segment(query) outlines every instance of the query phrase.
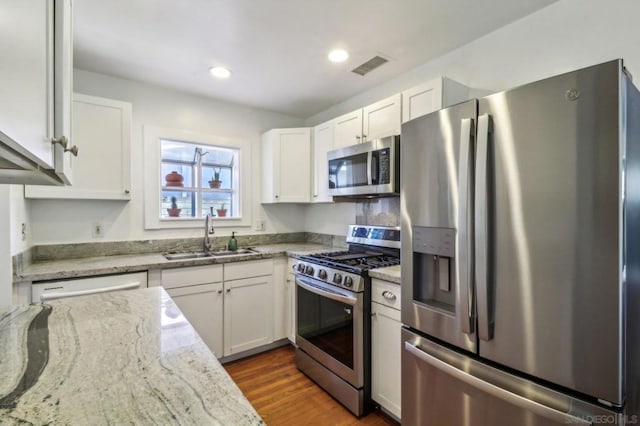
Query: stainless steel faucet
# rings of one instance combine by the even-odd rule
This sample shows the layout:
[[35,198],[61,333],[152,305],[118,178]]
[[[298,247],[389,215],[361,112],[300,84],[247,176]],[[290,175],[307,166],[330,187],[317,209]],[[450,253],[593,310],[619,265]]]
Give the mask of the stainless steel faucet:
[[205,227],[203,244],[203,248],[204,252],[208,252],[211,250],[212,246],[209,235],[215,233],[215,229],[214,229],[213,225],[210,225],[212,216],[212,214],[208,212],[205,218]]

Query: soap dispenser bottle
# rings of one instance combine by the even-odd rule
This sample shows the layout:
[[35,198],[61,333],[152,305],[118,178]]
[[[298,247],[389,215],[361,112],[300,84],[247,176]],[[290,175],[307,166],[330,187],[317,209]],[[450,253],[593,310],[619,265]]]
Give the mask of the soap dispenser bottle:
[[237,249],[237,241],[235,237],[235,232],[232,232],[232,235],[228,243],[228,250],[231,251],[236,251]]

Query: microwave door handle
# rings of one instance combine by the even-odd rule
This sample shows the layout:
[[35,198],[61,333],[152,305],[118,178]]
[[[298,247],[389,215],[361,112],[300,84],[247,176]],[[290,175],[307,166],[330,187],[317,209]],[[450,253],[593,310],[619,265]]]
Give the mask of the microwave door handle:
[[371,157],[371,163],[370,167],[371,173],[371,180],[370,184],[375,185],[380,184],[379,179],[379,168],[380,158],[379,151],[373,151],[370,153]]
[[367,183],[368,185],[372,185],[372,175],[371,171],[372,165],[372,151],[368,151],[367,154]]

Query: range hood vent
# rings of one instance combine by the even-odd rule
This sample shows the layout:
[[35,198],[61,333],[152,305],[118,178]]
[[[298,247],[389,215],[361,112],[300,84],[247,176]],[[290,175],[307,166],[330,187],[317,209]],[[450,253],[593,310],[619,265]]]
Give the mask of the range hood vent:
[[357,74],[363,76],[384,64],[388,62],[388,60],[379,56],[374,56],[374,57],[365,62],[359,66],[352,70],[352,72]]

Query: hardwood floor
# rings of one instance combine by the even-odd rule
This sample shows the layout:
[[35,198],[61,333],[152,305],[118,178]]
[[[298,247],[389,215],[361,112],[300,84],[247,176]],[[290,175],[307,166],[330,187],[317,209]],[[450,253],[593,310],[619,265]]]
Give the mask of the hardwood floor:
[[269,426],[288,425],[399,425],[395,421],[380,411],[376,411],[361,419],[357,418],[296,368],[294,357],[295,352],[293,346],[286,346],[224,365],[224,367],[260,415]]

